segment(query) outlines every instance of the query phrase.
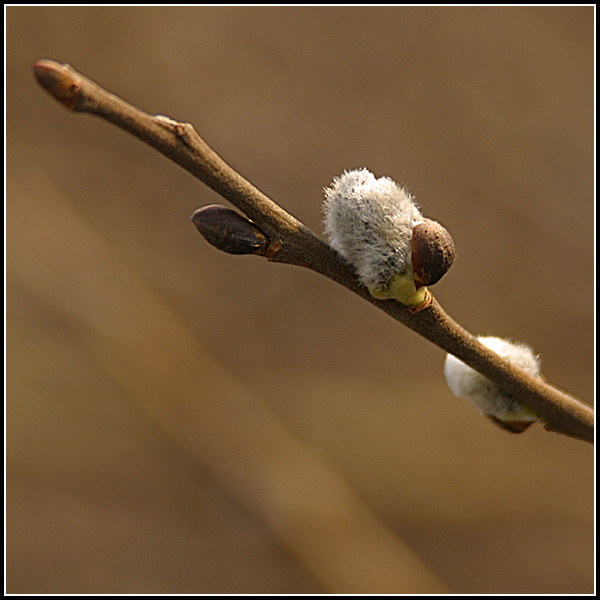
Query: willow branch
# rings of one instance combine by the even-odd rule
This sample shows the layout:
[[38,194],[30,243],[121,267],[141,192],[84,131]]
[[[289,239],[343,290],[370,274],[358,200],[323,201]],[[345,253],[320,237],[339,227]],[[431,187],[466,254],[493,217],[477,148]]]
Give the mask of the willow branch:
[[339,283],[444,350],[454,355],[533,409],[546,420],[548,430],[590,442],[594,440],[594,413],[590,406],[539,378],[530,376],[489,349],[447,315],[435,298],[431,297],[427,306],[419,310],[412,309],[392,300],[377,300],[360,284],[352,267],[312,231],[241,176],[207,145],[191,124],[177,121],[165,116],[148,114],[110,93],[68,65],[49,60],[38,60],[34,66],[34,72],[40,84],[69,110],[99,116],[136,136],[188,171],[239,209],[264,233],[269,243],[263,254],[271,261],[306,267]]

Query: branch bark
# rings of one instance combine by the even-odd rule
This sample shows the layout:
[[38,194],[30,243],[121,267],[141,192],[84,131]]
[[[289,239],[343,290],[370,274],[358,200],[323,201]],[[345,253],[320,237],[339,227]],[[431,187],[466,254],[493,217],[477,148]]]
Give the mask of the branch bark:
[[428,305],[420,310],[410,309],[392,300],[377,300],[360,284],[352,267],[312,231],[246,180],[209,147],[190,123],[183,123],[161,115],[150,115],[112,94],[68,65],[45,59],[34,63],[34,72],[40,84],[69,110],[91,114],[101,117],[136,136],[188,171],[234,205],[256,224],[269,240],[269,248],[265,254],[269,260],[308,268],[339,283],[444,350],[454,355],[533,409],[546,420],[546,429],[592,443],[594,439],[594,414],[592,408],[581,401],[538,378],[533,377],[513,366],[484,345],[447,315],[435,298],[431,297]]

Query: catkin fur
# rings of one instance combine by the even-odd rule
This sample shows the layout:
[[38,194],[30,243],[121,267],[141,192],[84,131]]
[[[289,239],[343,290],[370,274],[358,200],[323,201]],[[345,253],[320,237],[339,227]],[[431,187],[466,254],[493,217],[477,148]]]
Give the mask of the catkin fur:
[[[448,354],[444,366],[444,373],[448,384],[452,392],[457,396],[467,398],[484,414],[494,416],[503,420],[542,421],[536,414],[508,393],[502,390],[494,383],[452,355]],[[477,336],[480,342],[501,356],[505,358],[513,365],[520,368],[532,376],[540,376],[541,368],[541,361],[531,348],[525,344],[514,342],[501,338],[489,336]]]
[[325,189],[324,213],[325,231],[333,248],[355,267],[362,283],[369,288],[384,288],[395,274],[412,272],[411,247],[413,226],[423,219],[411,193],[388,177],[377,178],[365,168],[345,172],[334,179],[330,187]]

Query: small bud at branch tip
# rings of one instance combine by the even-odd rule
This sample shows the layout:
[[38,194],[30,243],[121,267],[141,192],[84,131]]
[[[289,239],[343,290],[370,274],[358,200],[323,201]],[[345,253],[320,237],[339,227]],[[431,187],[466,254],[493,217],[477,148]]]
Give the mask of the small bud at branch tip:
[[41,86],[59,101],[67,108],[73,110],[76,106],[79,98],[80,84],[75,81],[66,71],[67,65],[62,65],[54,61],[45,59],[40,59],[34,63],[33,68],[34,74]]

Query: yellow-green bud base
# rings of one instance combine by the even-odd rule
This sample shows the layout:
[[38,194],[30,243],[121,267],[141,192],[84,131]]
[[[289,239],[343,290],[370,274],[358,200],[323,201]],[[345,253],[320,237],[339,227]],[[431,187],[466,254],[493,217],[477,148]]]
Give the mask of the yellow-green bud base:
[[397,274],[391,279],[386,288],[369,288],[371,295],[378,299],[393,299],[407,306],[414,307],[421,305],[426,300],[426,287],[420,287],[418,290],[415,285],[412,272],[411,273]]

